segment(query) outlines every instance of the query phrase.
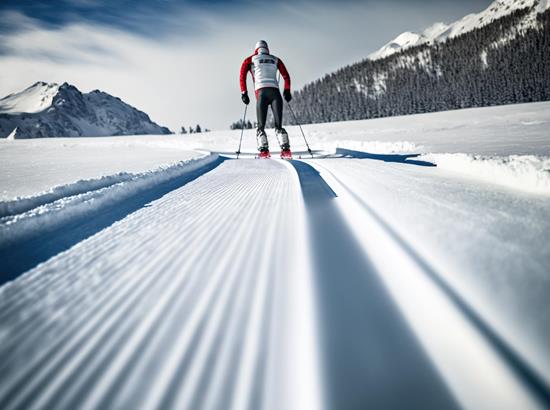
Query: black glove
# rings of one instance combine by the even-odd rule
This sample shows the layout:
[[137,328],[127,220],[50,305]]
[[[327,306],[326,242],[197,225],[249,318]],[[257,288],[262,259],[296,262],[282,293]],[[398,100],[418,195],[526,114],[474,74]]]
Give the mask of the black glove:
[[290,90],[289,89],[285,89],[283,93],[285,101],[288,102],[290,102],[292,99],[292,95]]
[[250,102],[250,100],[247,92],[243,92],[241,96],[241,98],[244,104],[248,105]]

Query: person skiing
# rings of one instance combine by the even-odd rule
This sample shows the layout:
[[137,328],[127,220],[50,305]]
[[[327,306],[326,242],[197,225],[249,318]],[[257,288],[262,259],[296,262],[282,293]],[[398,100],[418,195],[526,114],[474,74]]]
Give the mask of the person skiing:
[[284,80],[284,97],[287,102],[291,101],[292,97],[290,89],[291,84],[289,74],[281,59],[271,55],[266,41],[261,40],[256,43],[254,54],[244,59],[241,66],[240,75],[241,98],[244,104],[248,105],[250,101],[248,94],[246,81],[248,72],[251,72],[256,95],[257,127],[257,143],[261,158],[270,158],[268,139],[265,130],[268,107],[271,106],[274,118],[275,131],[277,139],[280,145],[282,158],[291,158],[290,144],[287,132],[282,126],[283,104],[278,82],[276,76],[278,70]]

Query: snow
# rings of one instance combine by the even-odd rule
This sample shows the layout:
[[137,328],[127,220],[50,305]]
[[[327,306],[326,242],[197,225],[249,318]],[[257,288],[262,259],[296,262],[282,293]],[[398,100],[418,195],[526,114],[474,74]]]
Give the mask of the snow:
[[[302,127],[312,147],[318,149],[333,150],[337,147],[352,148],[367,151],[374,149],[375,152],[458,153],[493,156],[527,155],[550,156],[550,142],[547,131],[550,126],[550,102],[537,103],[457,110],[443,112],[375,119],[321,124],[309,124]],[[234,152],[240,136],[240,130],[184,135],[181,140],[186,148]],[[294,150],[305,151],[305,146],[299,128],[295,126],[286,126],[287,130],[292,139]],[[243,134],[243,151],[253,152],[255,148],[255,130],[245,130]],[[276,146],[276,141],[272,131],[268,131],[271,147]]]
[[[0,141],[0,188],[6,195],[0,205],[0,270],[4,284],[0,289],[0,401],[8,408],[379,408],[546,408],[549,404],[545,393],[550,383],[550,319],[548,312],[550,249],[547,245],[550,228],[550,142],[548,138],[550,103],[535,103],[350,122],[307,125],[303,127],[316,158],[309,158],[298,127],[287,127],[296,161],[269,160],[254,160],[254,130],[245,130],[241,160],[233,159],[241,131],[222,131],[189,135]],[[272,144],[276,143],[272,130],[267,130]]]
[[384,58],[397,52],[398,51],[403,50],[410,47],[424,43],[426,40],[423,35],[411,32],[404,32],[377,51],[373,53],[369,54],[368,59],[374,60]]
[[549,9],[550,9],[550,0],[539,0],[537,5],[536,7],[537,13],[541,13]]
[[[520,266],[530,258],[521,254],[531,233],[524,232],[505,248],[515,254],[508,257],[516,262],[507,266],[500,248],[493,249],[489,244],[515,225],[520,226],[528,219],[542,221],[541,233],[549,226],[541,217],[550,208],[547,202],[525,197],[519,204],[516,198],[502,198],[508,193],[469,182],[467,188],[454,176],[443,173],[431,176],[433,168],[395,161],[379,167],[376,162],[357,159],[312,160],[313,164],[337,194],[344,215],[393,296],[458,399],[463,408],[538,408],[529,397],[517,390],[514,375],[509,373],[494,350],[467,323],[457,319],[469,315],[462,308],[460,313],[448,302],[455,297],[468,299],[478,312],[493,316],[490,325],[498,324],[503,332],[513,322],[523,328],[507,335],[518,344],[527,341],[522,353],[532,354],[538,350],[539,355],[531,358],[535,366],[548,361],[544,357],[549,326],[535,328],[524,322],[548,321],[539,310],[547,305],[545,295],[548,276],[542,265]],[[499,202],[513,214],[522,215],[525,206],[544,206],[528,218],[490,218]],[[538,260],[548,260],[548,251],[540,246],[527,251],[532,256],[539,252]],[[496,405],[495,391],[502,403]],[[481,299],[477,293],[481,288],[484,293]],[[444,283],[451,283],[453,287],[447,288]],[[452,293],[457,289],[461,290],[458,295]],[[469,370],[460,369],[464,364]]]
[[487,60],[488,52],[485,50],[481,52],[480,58],[481,60],[484,68],[488,68],[488,64]]
[[13,131],[5,138],[8,140],[14,140],[16,139],[17,131],[17,127],[15,127]]
[[513,155],[501,157],[482,156],[467,154],[428,154],[418,158],[435,163],[439,167],[493,183],[510,187],[519,190],[536,193],[550,195],[550,157],[540,157],[532,155]]
[[[12,336],[1,346],[18,352],[7,357],[2,349],[2,367],[11,371],[1,373],[0,398],[27,378],[29,369],[46,359],[49,365],[40,366],[23,389],[10,400],[10,404],[32,402],[33,406],[46,408],[54,402],[58,408],[101,407],[110,394],[107,407],[190,408],[199,400],[217,407],[260,407],[261,394],[254,400],[255,392],[266,391],[265,403],[274,408],[304,408],[317,402],[314,329],[307,302],[311,300],[309,265],[300,263],[307,250],[294,230],[301,225],[301,194],[296,188],[296,178],[285,165],[274,161],[227,161],[204,178],[178,188],[131,215],[131,224],[117,223],[69,251],[64,258],[53,259],[22,279],[28,286],[13,285],[2,289],[1,327],[26,336],[15,346]],[[35,325],[25,330],[17,325],[31,324],[16,312],[20,309],[36,311]],[[259,359],[271,379],[256,378]],[[204,376],[217,381],[204,390],[200,383]],[[50,345],[37,348],[36,338],[50,339]],[[274,266],[272,261],[296,260],[289,266]],[[74,299],[72,292],[76,289],[86,290],[81,299]],[[267,348],[279,354],[263,362]],[[258,241],[255,234],[263,219],[262,240]],[[27,354],[27,365],[18,365],[20,354]],[[90,380],[94,373],[103,375],[91,387]],[[75,276],[71,273],[83,268],[89,273]],[[270,222],[262,217],[268,213],[274,217]],[[59,363],[65,363],[61,372],[55,370]],[[62,395],[58,398],[59,389],[68,384]],[[214,363],[209,360],[213,353],[218,358]],[[96,354],[98,343],[102,344],[101,353]],[[259,262],[268,251],[271,257]],[[226,389],[235,385],[234,395]],[[128,255],[126,248],[130,242],[132,250]],[[303,363],[314,364],[301,369]],[[308,406],[299,406],[302,399]],[[115,391],[110,387],[121,384]],[[62,340],[62,348],[55,347]]]
[[[550,381],[550,365],[546,342],[550,336],[550,323],[544,312],[547,308],[547,294],[550,284],[547,267],[550,262],[550,249],[544,245],[550,231],[549,219],[545,217],[550,211],[550,202],[547,197],[522,193],[465,177],[438,167],[434,175],[432,167],[418,166],[412,160],[399,162],[398,158],[381,168],[376,163],[384,163],[383,157],[378,162],[355,159],[315,161],[322,173],[327,170],[335,175],[356,198],[389,226],[404,243],[410,244],[415,253],[468,301],[510,343],[528,359],[530,364],[541,372]],[[350,215],[350,222],[368,232],[355,213]],[[383,252],[372,254],[386,261],[394,260]],[[352,194],[336,190],[339,197]]]
[[437,38],[441,41],[445,39],[448,34],[449,26],[442,22],[436,22],[424,30],[422,34],[425,38],[429,39],[433,39]]
[[372,88],[375,96],[382,94],[386,91],[386,87],[387,73],[374,73],[372,78],[374,83]]
[[57,93],[59,89],[59,85],[55,83],[48,84],[43,82],[37,82],[23,91],[9,95],[1,99],[0,100],[0,113],[8,114],[37,113],[45,110],[52,105],[53,98]]

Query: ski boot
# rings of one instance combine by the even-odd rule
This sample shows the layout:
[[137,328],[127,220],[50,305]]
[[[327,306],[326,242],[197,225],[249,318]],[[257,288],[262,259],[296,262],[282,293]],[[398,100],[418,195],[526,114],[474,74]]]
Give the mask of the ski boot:
[[290,150],[290,147],[288,135],[285,129],[284,128],[280,128],[275,131],[277,138],[281,148],[281,152],[280,157],[283,159],[288,159],[288,160],[292,159],[292,154]]
[[280,154],[281,159],[290,160],[292,160],[292,153],[290,149],[283,149]]
[[270,158],[270,154],[269,149],[267,136],[264,130],[262,129],[258,129],[257,132],[257,141],[258,149],[259,153],[258,158]]
[[258,157],[260,159],[267,159],[271,158],[271,157],[270,153],[268,149],[266,149],[259,152]]

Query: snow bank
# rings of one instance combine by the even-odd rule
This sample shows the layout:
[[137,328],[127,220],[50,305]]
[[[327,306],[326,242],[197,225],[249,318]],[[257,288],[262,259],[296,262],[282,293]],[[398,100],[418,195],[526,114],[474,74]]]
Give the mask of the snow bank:
[[479,179],[524,191],[541,194],[550,194],[550,157],[544,157],[532,155],[513,155],[500,157],[455,153],[453,154],[429,154],[423,155],[419,158],[435,163],[441,169],[445,169],[462,173]]
[[[93,191],[137,178],[139,174],[134,174],[125,172],[121,172],[114,175],[106,176],[96,179],[80,180],[73,183],[54,187],[47,191],[34,196],[24,197],[18,197],[12,200],[0,202],[0,218],[8,216],[16,215],[55,201],[65,197],[73,196],[91,191]],[[148,173],[142,173],[143,176]]]
[[72,184],[57,187],[47,192],[31,197],[0,203],[0,245],[5,245],[21,239],[38,230],[53,229],[63,223],[92,211],[118,203],[132,196],[152,188],[157,185],[196,170],[213,162],[218,159],[218,154],[210,154],[199,158],[183,161],[174,165],[161,167],[148,171],[134,174],[122,173],[93,180],[85,180]]

